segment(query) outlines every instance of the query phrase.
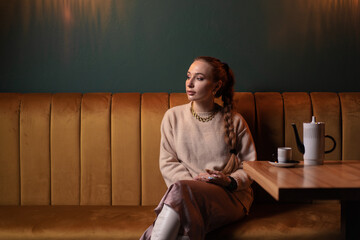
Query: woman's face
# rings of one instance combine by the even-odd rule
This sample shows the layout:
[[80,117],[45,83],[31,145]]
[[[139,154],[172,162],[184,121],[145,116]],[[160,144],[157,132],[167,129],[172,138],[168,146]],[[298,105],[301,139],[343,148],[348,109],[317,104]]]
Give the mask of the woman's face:
[[212,71],[212,67],[208,62],[197,60],[192,63],[187,73],[186,87],[186,91],[189,101],[213,101],[214,98],[213,91],[218,89],[218,85],[221,84],[221,81],[215,82],[213,80]]

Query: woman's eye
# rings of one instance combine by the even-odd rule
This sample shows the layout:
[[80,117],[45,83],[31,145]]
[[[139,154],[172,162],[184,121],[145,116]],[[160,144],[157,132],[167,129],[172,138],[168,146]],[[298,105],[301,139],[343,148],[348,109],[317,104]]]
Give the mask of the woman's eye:
[[197,80],[201,81],[205,79],[203,77],[199,77],[198,76]]
[[190,76],[186,76],[186,79],[190,79]]

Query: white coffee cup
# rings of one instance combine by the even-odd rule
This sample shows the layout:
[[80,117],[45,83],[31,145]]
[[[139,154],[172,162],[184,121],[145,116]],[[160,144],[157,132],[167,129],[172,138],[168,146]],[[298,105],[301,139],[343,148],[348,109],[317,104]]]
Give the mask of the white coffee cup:
[[292,148],[290,147],[279,147],[277,153],[277,157],[278,163],[284,163],[288,162],[292,160]]

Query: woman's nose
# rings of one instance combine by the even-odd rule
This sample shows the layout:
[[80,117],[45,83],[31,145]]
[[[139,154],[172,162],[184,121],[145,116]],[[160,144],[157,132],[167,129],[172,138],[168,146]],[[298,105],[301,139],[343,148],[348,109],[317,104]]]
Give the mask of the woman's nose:
[[187,87],[191,88],[195,86],[194,85],[193,79],[195,78],[189,78],[187,81]]

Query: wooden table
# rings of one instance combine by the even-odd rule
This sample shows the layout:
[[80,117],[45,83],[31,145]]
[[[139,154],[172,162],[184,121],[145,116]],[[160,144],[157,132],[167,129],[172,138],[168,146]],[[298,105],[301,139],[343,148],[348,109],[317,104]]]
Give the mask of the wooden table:
[[269,193],[272,197],[279,201],[303,201],[320,199],[327,200],[341,200],[341,227],[344,239],[360,239],[360,161],[325,161],[324,165],[312,166],[305,166],[301,163],[295,167],[289,168],[283,168],[272,166],[268,161],[255,161],[253,162],[244,162],[244,169],[250,177]]

